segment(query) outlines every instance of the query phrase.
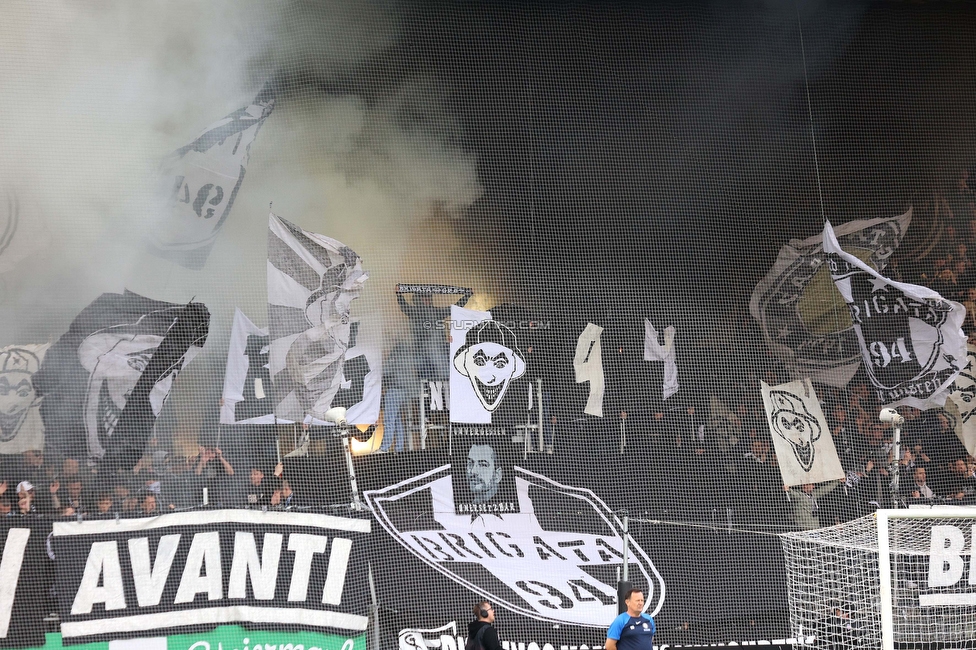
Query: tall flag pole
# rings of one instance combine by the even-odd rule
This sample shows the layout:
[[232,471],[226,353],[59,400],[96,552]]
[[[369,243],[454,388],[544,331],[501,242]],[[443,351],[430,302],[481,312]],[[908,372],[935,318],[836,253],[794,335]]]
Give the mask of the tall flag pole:
[[967,340],[962,328],[966,310],[961,304],[944,298],[935,291],[926,287],[890,280],[854,255],[842,249],[828,221],[823,232],[823,248],[827,256],[832,280],[848,306],[866,370],[880,404],[891,407],[905,405],[923,409],[942,407],[957,377],[967,361]]

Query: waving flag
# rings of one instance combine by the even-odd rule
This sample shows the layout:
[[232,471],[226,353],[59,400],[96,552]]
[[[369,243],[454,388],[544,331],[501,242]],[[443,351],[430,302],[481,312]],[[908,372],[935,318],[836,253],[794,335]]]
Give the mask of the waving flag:
[[[861,355],[848,311],[833,287],[826,266],[821,233],[803,240],[792,240],[781,248],[776,261],[765,277],[757,284],[750,302],[750,312],[759,323],[768,347],[787,367],[795,379],[807,378],[841,388],[848,383],[860,365]],[[835,233],[840,245],[880,271],[900,243],[911,222],[912,214],[911,210],[898,217],[852,221],[839,226]]]
[[843,250],[838,242],[831,225],[827,223],[824,230],[823,243],[833,281],[848,306],[866,370],[881,404],[891,406],[906,405],[924,409],[943,406],[953,383],[966,363],[966,337],[962,330],[966,310],[961,304],[945,299],[935,291],[926,287],[893,281],[883,276],[857,257]]
[[368,275],[362,268],[362,260],[352,249],[333,239],[304,230],[271,213],[269,217],[268,252],[268,286],[270,347],[269,352],[269,369],[274,387],[273,392],[276,417],[302,422],[306,414],[320,419],[331,406],[344,381],[342,372],[350,342],[351,317],[350,310],[352,301],[359,297]]
[[66,333],[47,352],[33,380],[35,390],[42,398],[40,413],[45,425],[48,446],[75,458],[104,459],[108,453],[113,469],[140,458],[158,415],[178,373],[200,350],[207,336],[210,315],[201,303],[183,305],[157,301],[127,291],[123,294],[102,294],[77,316]]
[[150,249],[156,254],[191,269],[201,269],[205,264],[219,231],[226,221],[245,176],[251,146],[264,122],[273,110],[275,101],[270,85],[264,88],[253,103],[232,113],[209,127],[193,141],[175,152],[164,164],[164,208],[157,217],[151,234]]

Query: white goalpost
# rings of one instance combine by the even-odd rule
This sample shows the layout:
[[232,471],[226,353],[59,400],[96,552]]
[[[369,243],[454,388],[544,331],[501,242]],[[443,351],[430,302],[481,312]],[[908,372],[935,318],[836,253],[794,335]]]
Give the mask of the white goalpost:
[[795,639],[811,639],[817,647],[864,648],[960,647],[976,640],[976,550],[976,506],[940,506],[897,510],[879,510],[875,514],[827,528],[781,534],[788,582],[791,630]]

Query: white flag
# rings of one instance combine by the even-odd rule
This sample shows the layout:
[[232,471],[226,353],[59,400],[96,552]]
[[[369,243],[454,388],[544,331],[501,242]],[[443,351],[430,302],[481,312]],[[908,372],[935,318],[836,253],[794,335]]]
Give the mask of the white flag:
[[[768,347],[785,365],[794,379],[808,377],[813,381],[844,388],[855,374],[861,362],[860,350],[846,306],[837,297],[826,269],[822,233],[803,240],[791,240],[781,248],[773,266],[756,287],[750,300],[750,312],[760,325]],[[845,250],[853,251],[881,271],[898,246],[911,222],[912,209],[897,217],[846,222],[836,229],[835,235]]]
[[220,419],[221,424],[269,424],[275,422],[271,392],[271,381],[268,366],[270,339],[267,329],[258,328],[239,308],[235,310],[222,395]]
[[976,414],[976,346],[967,345],[967,364],[956,379],[945,405],[946,410],[953,421],[955,433],[963,444],[970,455],[976,455]]
[[603,400],[605,388],[605,378],[602,360],[602,353],[601,338],[603,327],[588,322],[577,342],[573,363],[576,383],[589,383],[589,392],[587,401],[583,413],[603,418]]
[[645,319],[644,361],[664,361],[663,400],[667,399],[679,390],[678,377],[678,371],[676,363],[676,355],[674,343],[675,331],[674,326],[668,326],[663,332],[664,339],[663,344],[659,342],[659,334],[649,320]]
[[39,412],[40,397],[36,394],[33,383],[33,376],[39,369],[50,344],[11,345],[0,350],[0,395],[4,396],[0,413],[0,454],[19,454],[29,450],[44,450],[44,427]]
[[865,366],[880,404],[890,406],[905,405],[925,409],[943,406],[952,385],[966,361],[966,337],[962,330],[966,310],[961,304],[945,299],[932,289],[888,279],[855,256],[841,249],[831,226],[828,222],[824,230],[823,243],[833,281],[849,308]]
[[492,414],[508,399],[518,391],[512,388],[512,383],[522,379],[526,370],[526,363],[515,334],[507,325],[493,320],[490,312],[476,311],[452,305],[451,313],[450,420],[457,423],[492,424]]
[[843,478],[845,474],[837,454],[830,431],[811,381],[807,378],[772,387],[761,381],[762,397],[784,485],[789,486],[817,483]]
[[362,260],[354,251],[337,240],[304,230],[271,213],[269,220],[267,272],[270,346],[269,365],[277,417],[302,422],[306,415],[322,420],[343,385],[343,369],[350,340],[352,301],[359,297],[368,275],[362,268]]

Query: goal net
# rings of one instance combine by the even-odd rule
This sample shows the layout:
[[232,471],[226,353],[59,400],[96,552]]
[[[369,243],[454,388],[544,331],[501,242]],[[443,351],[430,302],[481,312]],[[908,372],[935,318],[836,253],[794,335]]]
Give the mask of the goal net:
[[824,529],[785,533],[781,536],[786,560],[791,628],[795,636],[822,647],[845,648],[895,648],[973,647],[976,636],[976,572],[973,563],[976,528],[976,507],[945,507],[884,511]]

